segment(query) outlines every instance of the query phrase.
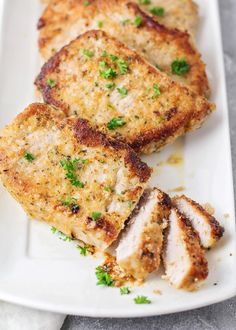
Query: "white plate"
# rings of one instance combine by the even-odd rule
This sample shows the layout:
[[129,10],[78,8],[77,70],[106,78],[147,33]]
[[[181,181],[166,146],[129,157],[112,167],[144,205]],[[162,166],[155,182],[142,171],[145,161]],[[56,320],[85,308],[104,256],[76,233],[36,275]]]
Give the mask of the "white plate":
[[[218,302],[236,295],[235,228],[234,205],[229,130],[225,83],[219,17],[217,0],[199,0],[201,20],[198,44],[207,64],[213,91],[213,99],[217,105],[217,110],[201,130],[188,135],[161,153],[145,158],[155,169],[152,183],[167,191],[179,186],[186,187],[185,192],[200,202],[208,202],[215,206],[216,215],[226,230],[225,236],[215,249],[208,253],[210,275],[205,285],[198,292],[190,293],[174,290],[165,281],[153,274],[144,286],[134,288],[131,295],[121,296],[118,289],[97,287],[94,269],[102,261],[91,257],[82,258],[73,243],[63,242],[50,233],[50,229],[46,224],[35,221],[29,222],[22,209],[0,185],[0,210],[1,214],[0,229],[1,236],[0,243],[0,299],[36,308],[64,313],[101,317],[133,317],[163,314],[192,309]],[[39,69],[39,61],[36,44],[36,23],[41,9],[38,0],[5,0],[1,38],[0,77],[0,126],[2,127],[34,99],[33,81]],[[175,167],[168,165],[157,167],[157,163],[168,158],[175,151],[183,155],[184,161],[181,165]],[[134,305],[133,298],[137,295],[147,295],[153,302],[149,305]],[[154,289],[162,290],[162,295],[153,294]],[[225,213],[229,214],[228,218],[223,217]]]

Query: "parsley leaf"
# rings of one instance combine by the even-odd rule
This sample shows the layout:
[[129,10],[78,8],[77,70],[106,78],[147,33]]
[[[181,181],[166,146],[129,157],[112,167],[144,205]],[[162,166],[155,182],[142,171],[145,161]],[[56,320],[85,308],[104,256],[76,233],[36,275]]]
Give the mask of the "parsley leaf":
[[51,88],[55,87],[56,85],[55,81],[51,79],[48,79],[47,81],[47,85]]
[[110,90],[114,90],[116,86],[116,84],[114,83],[109,83],[105,85],[106,88]]
[[172,73],[177,75],[181,76],[185,74],[190,70],[190,66],[186,61],[185,59],[176,59],[176,60],[172,62],[171,66],[172,70]]
[[142,5],[150,5],[151,4],[151,0],[139,0],[139,4]]
[[24,157],[28,162],[32,163],[35,158],[33,155],[33,154],[26,152],[24,156]]
[[126,123],[122,117],[118,117],[120,118],[114,118],[107,124],[107,128],[110,130],[113,130],[119,127],[121,127],[125,125]]
[[56,227],[51,227],[51,231],[53,234],[57,234],[59,238],[60,239],[64,241],[68,241],[68,242],[72,241],[72,238],[63,233],[55,228]]
[[92,58],[94,55],[94,51],[92,51],[88,49],[83,49],[82,52],[82,54],[88,58]]
[[101,218],[102,214],[101,212],[95,212],[97,211],[93,212],[92,213],[91,217],[93,221],[96,221]]
[[87,246],[83,246],[77,245],[78,250],[79,249],[81,257],[82,256],[87,256],[87,254],[89,251],[88,252],[88,247]]
[[137,28],[138,27],[142,24],[142,17],[138,15],[138,16],[135,17],[134,24]]
[[70,180],[71,184],[76,187],[84,188],[84,183],[78,180],[75,174],[75,172],[78,168],[78,163],[81,162],[81,164],[85,164],[86,162],[86,160],[82,160],[78,158],[74,158],[76,159],[65,159],[60,161],[60,164],[66,172],[66,178]]
[[112,286],[113,286],[113,282],[110,275],[105,271],[104,270],[101,266],[98,266],[95,273],[98,280],[97,285]]
[[118,91],[121,96],[122,94],[122,97],[124,97],[128,95],[128,89],[127,91],[126,87],[123,87],[119,88],[118,86],[117,91]]
[[153,7],[150,11],[151,14],[155,16],[163,17],[165,12],[164,8],[162,7]]
[[154,92],[153,98],[155,98],[161,95],[161,92],[158,84],[156,82],[153,86]]
[[128,287],[123,287],[121,288],[120,289],[120,294],[122,295],[126,295],[130,294],[131,291],[130,290]]
[[89,6],[91,4],[90,1],[84,1],[84,3],[83,3],[85,7]]
[[122,75],[126,74],[128,70],[128,66],[127,62],[121,59],[118,59],[117,62],[117,64],[121,74]]
[[108,192],[112,192],[113,190],[111,187],[107,186],[105,188],[104,186],[104,191]]
[[112,61],[117,61],[118,59],[119,58],[115,55],[111,54],[108,56],[110,57]]
[[97,28],[102,28],[103,26],[103,21],[98,21],[97,26],[99,27]]
[[131,20],[129,19],[125,19],[121,21],[121,23],[124,27],[125,26],[130,23],[131,23]]
[[149,304],[152,302],[145,296],[138,296],[135,298],[134,299],[135,304]]
[[117,73],[114,69],[110,68],[104,71],[101,71],[100,69],[100,74],[103,78],[107,79],[114,78],[117,76]]

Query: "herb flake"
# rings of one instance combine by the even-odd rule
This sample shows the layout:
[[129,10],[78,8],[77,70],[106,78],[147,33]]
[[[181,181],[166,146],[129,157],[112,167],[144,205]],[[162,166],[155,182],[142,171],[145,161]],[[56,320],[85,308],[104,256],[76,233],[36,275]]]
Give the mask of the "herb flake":
[[113,286],[113,282],[110,275],[105,271],[104,270],[101,266],[98,266],[95,273],[98,280],[97,285],[109,286]]
[[131,291],[130,290],[128,287],[123,287],[121,288],[120,289],[120,294],[122,295],[126,295],[130,294]]
[[34,155],[28,152],[26,152],[24,156],[24,157],[28,162],[32,163],[35,158]]
[[126,97],[128,94],[128,89],[127,91],[126,87],[123,87],[119,88],[118,86],[117,90],[119,94],[123,97]]
[[96,212],[92,212],[91,217],[93,221],[96,221],[101,218],[102,214],[103,213],[99,212],[95,211]]
[[165,9],[162,7],[153,7],[150,11],[151,14],[155,16],[162,17],[163,17],[165,13]]
[[119,127],[121,127],[125,125],[126,123],[124,119],[121,117],[117,117],[119,118],[114,118],[107,124],[107,128],[110,130],[113,130]]
[[177,60],[173,61],[171,65],[172,73],[177,75],[181,76],[189,72],[190,68],[190,66],[185,59],[175,59]]
[[135,298],[134,299],[135,304],[149,304],[151,303],[151,299],[150,301],[146,296],[138,296]]

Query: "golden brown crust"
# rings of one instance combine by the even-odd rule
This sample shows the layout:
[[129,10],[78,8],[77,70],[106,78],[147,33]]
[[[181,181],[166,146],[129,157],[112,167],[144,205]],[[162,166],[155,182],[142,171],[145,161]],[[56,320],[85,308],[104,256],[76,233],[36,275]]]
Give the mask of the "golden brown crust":
[[[107,139],[104,135],[98,134],[75,118],[65,118],[64,113],[45,104],[32,104],[0,133],[0,176],[6,188],[23,207],[29,216],[43,220],[69,236],[77,238],[97,247],[103,249],[110,245],[117,237],[132,209],[138,201],[145,187],[145,183],[150,175],[150,169],[136,157],[131,149],[122,144]],[[81,184],[73,184],[70,177],[62,164],[64,160],[75,160],[78,165],[74,170],[74,179]],[[92,218],[92,212],[99,212],[99,217],[95,222]],[[94,144],[87,144],[89,132],[93,138]],[[124,191],[121,199],[120,182],[124,185]],[[25,157],[26,153],[32,154],[33,159],[29,160]],[[130,207],[130,200],[134,206]],[[81,129],[84,133],[80,134]]]
[[[127,143],[138,152],[152,152],[171,142],[187,130],[200,127],[203,122],[215,107],[205,99],[196,95],[185,87],[176,83],[150,65],[135,52],[127,48],[120,42],[110,37],[105,32],[93,30],[82,35],[58,52],[45,64],[36,80],[36,85],[43,95],[44,101],[64,110],[66,115],[71,115],[76,111],[79,116],[87,119],[106,133]],[[101,55],[104,50],[109,54],[114,54],[128,63],[129,69],[126,75],[118,75],[112,82],[116,83],[121,86],[125,85],[128,89],[128,96],[122,100],[116,91],[109,91],[104,87],[107,81],[99,75],[100,70],[99,63],[105,60]],[[106,124],[114,117],[119,117],[121,113],[127,124],[114,131],[108,130]],[[94,56],[85,62],[84,58],[78,50],[86,47],[95,52]],[[162,94],[155,98],[151,97],[152,93],[152,87],[158,83]],[[55,80],[56,86],[52,89],[47,82],[51,78]],[[115,63],[108,63],[109,58],[105,58],[109,66]],[[81,73],[80,67],[84,67]],[[145,83],[142,82],[145,75]]]
[[[201,61],[201,56],[193,44],[188,33],[166,27],[153,20],[150,16],[144,13],[135,3],[125,0],[94,0],[90,1],[90,5],[86,7],[83,0],[58,0],[52,1],[44,12],[38,24],[40,30],[39,43],[40,51],[46,60],[62,47],[80,34],[97,27],[98,21],[104,23],[100,28],[123,42],[132,49],[134,49],[143,56],[147,61],[153,65],[157,65],[173,79],[185,84],[190,87],[199,94],[209,96],[210,90],[205,70],[205,64]],[[190,70],[187,74],[180,76],[173,74],[171,69],[171,65],[174,60],[183,58],[190,64]],[[132,23],[138,15],[142,18],[142,24],[137,27]],[[128,24],[121,23],[128,19]]]

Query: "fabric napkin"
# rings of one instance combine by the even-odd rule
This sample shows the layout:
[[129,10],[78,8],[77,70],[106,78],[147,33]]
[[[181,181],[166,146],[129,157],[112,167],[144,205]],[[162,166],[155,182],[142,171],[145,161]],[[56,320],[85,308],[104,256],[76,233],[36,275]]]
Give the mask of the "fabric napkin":
[[63,324],[65,317],[65,315],[58,314],[54,313],[39,311],[19,306],[3,302],[0,302],[0,329],[3,330],[60,330]]

